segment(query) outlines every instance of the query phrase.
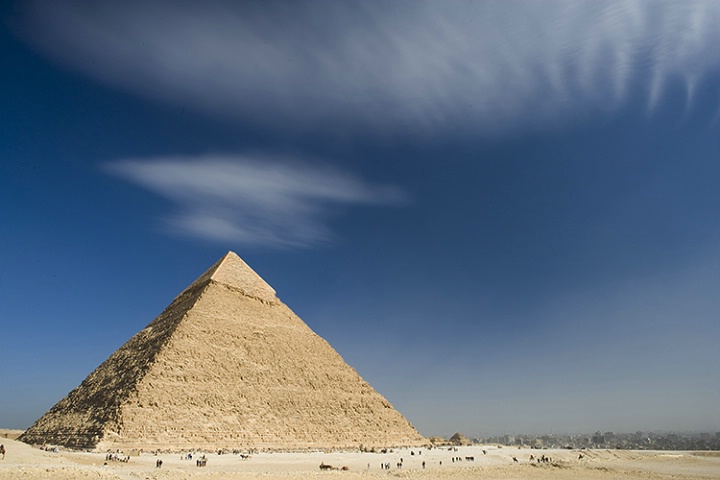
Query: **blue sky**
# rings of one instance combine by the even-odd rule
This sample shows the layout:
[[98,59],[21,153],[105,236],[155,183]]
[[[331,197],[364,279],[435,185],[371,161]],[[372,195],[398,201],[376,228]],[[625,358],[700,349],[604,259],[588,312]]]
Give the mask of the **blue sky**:
[[228,250],[235,251],[275,288],[281,298],[426,435],[657,430],[720,430],[720,188],[720,4],[712,1],[561,1],[465,2],[51,2],[4,2],[1,7],[0,68],[0,292],[0,427],[26,428],[171,302],[173,298]]

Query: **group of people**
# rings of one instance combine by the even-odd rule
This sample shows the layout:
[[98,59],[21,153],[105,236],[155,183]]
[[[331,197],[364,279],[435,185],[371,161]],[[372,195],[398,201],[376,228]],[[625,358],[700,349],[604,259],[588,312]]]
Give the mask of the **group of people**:
[[[203,453],[203,455],[196,459],[196,466],[199,467],[203,467],[207,465],[207,459],[205,455]],[[181,460],[191,460],[193,459],[193,455],[192,453],[188,453],[185,455],[181,455]],[[219,455],[226,452],[224,452],[218,451],[218,455]]]
[[117,453],[107,453],[105,459],[107,461],[112,461],[119,462],[128,463],[130,458],[129,456],[121,456]]
[[[467,456],[463,457],[455,456],[451,458],[452,463],[463,461],[474,461],[476,457],[472,456]],[[391,470],[391,463],[387,462],[380,463],[381,469],[387,470]],[[396,467],[400,470],[403,466],[404,458],[400,458],[399,462],[397,462]],[[418,455],[422,455],[422,451],[418,450],[417,452],[413,450],[409,454],[413,456],[417,454]],[[456,452],[458,451],[457,447],[451,447],[447,449],[450,451]],[[421,465],[424,470],[426,467],[426,462],[422,461]],[[387,449],[383,449],[380,453],[387,453]],[[442,466],[443,463],[441,459],[438,465]],[[370,464],[368,464],[368,469],[370,469]],[[487,453],[484,449],[483,452],[485,454]]]
[[535,460],[539,463],[551,463],[552,461],[551,457],[549,457],[543,454],[543,455],[539,457],[535,457],[534,455],[530,455],[529,461],[530,459],[531,463],[534,459]]
[[[463,461],[463,458],[458,456],[459,457],[453,457],[452,460],[453,463]],[[465,460],[470,461],[474,461],[474,456],[467,456],[466,455]]]

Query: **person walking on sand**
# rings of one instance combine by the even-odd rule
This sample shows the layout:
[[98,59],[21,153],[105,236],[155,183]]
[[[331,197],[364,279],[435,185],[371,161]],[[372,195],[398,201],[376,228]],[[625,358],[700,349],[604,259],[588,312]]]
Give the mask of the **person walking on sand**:
[[6,452],[4,445],[5,444],[0,444],[0,455],[2,455],[2,458],[4,461]]

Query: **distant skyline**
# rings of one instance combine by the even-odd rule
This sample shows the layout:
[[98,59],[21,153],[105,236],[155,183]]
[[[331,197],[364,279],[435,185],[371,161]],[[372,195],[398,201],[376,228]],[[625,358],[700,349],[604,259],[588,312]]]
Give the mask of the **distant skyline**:
[[712,1],[456,1],[452,2],[208,1],[32,1],[0,3],[0,183],[0,428],[27,428],[230,249],[238,254],[278,292],[278,296],[425,435],[615,431],[720,431],[720,55],[720,3]]

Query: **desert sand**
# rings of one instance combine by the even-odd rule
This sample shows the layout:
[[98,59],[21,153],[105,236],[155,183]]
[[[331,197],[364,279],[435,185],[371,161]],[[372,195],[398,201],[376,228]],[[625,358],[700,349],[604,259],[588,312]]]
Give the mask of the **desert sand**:
[[[720,478],[720,452],[633,451],[615,450],[546,450],[503,448],[494,445],[459,447],[451,451],[446,447],[401,449],[388,453],[333,452],[279,453],[256,452],[246,459],[236,454],[205,453],[208,465],[197,468],[195,460],[204,454],[196,451],[192,460],[183,459],[181,453],[146,453],[132,457],[127,463],[106,461],[106,454],[70,451],[48,451],[7,438],[0,432],[0,441],[7,449],[6,459],[0,461],[0,480],[78,479],[133,480],[192,479],[235,480],[261,479],[265,480],[390,478],[427,479],[569,479],[606,480],[637,479],[688,479],[699,480]],[[530,455],[551,457],[552,461],[545,463],[530,462]],[[349,469],[320,471],[320,463]],[[390,470],[381,469],[383,463],[391,465]],[[162,467],[156,468],[157,459],[163,460]],[[453,457],[461,457],[461,461],[453,461]],[[474,456],[474,462],[465,458]],[[397,466],[402,458],[402,468]],[[578,459],[580,452],[585,458]]]

